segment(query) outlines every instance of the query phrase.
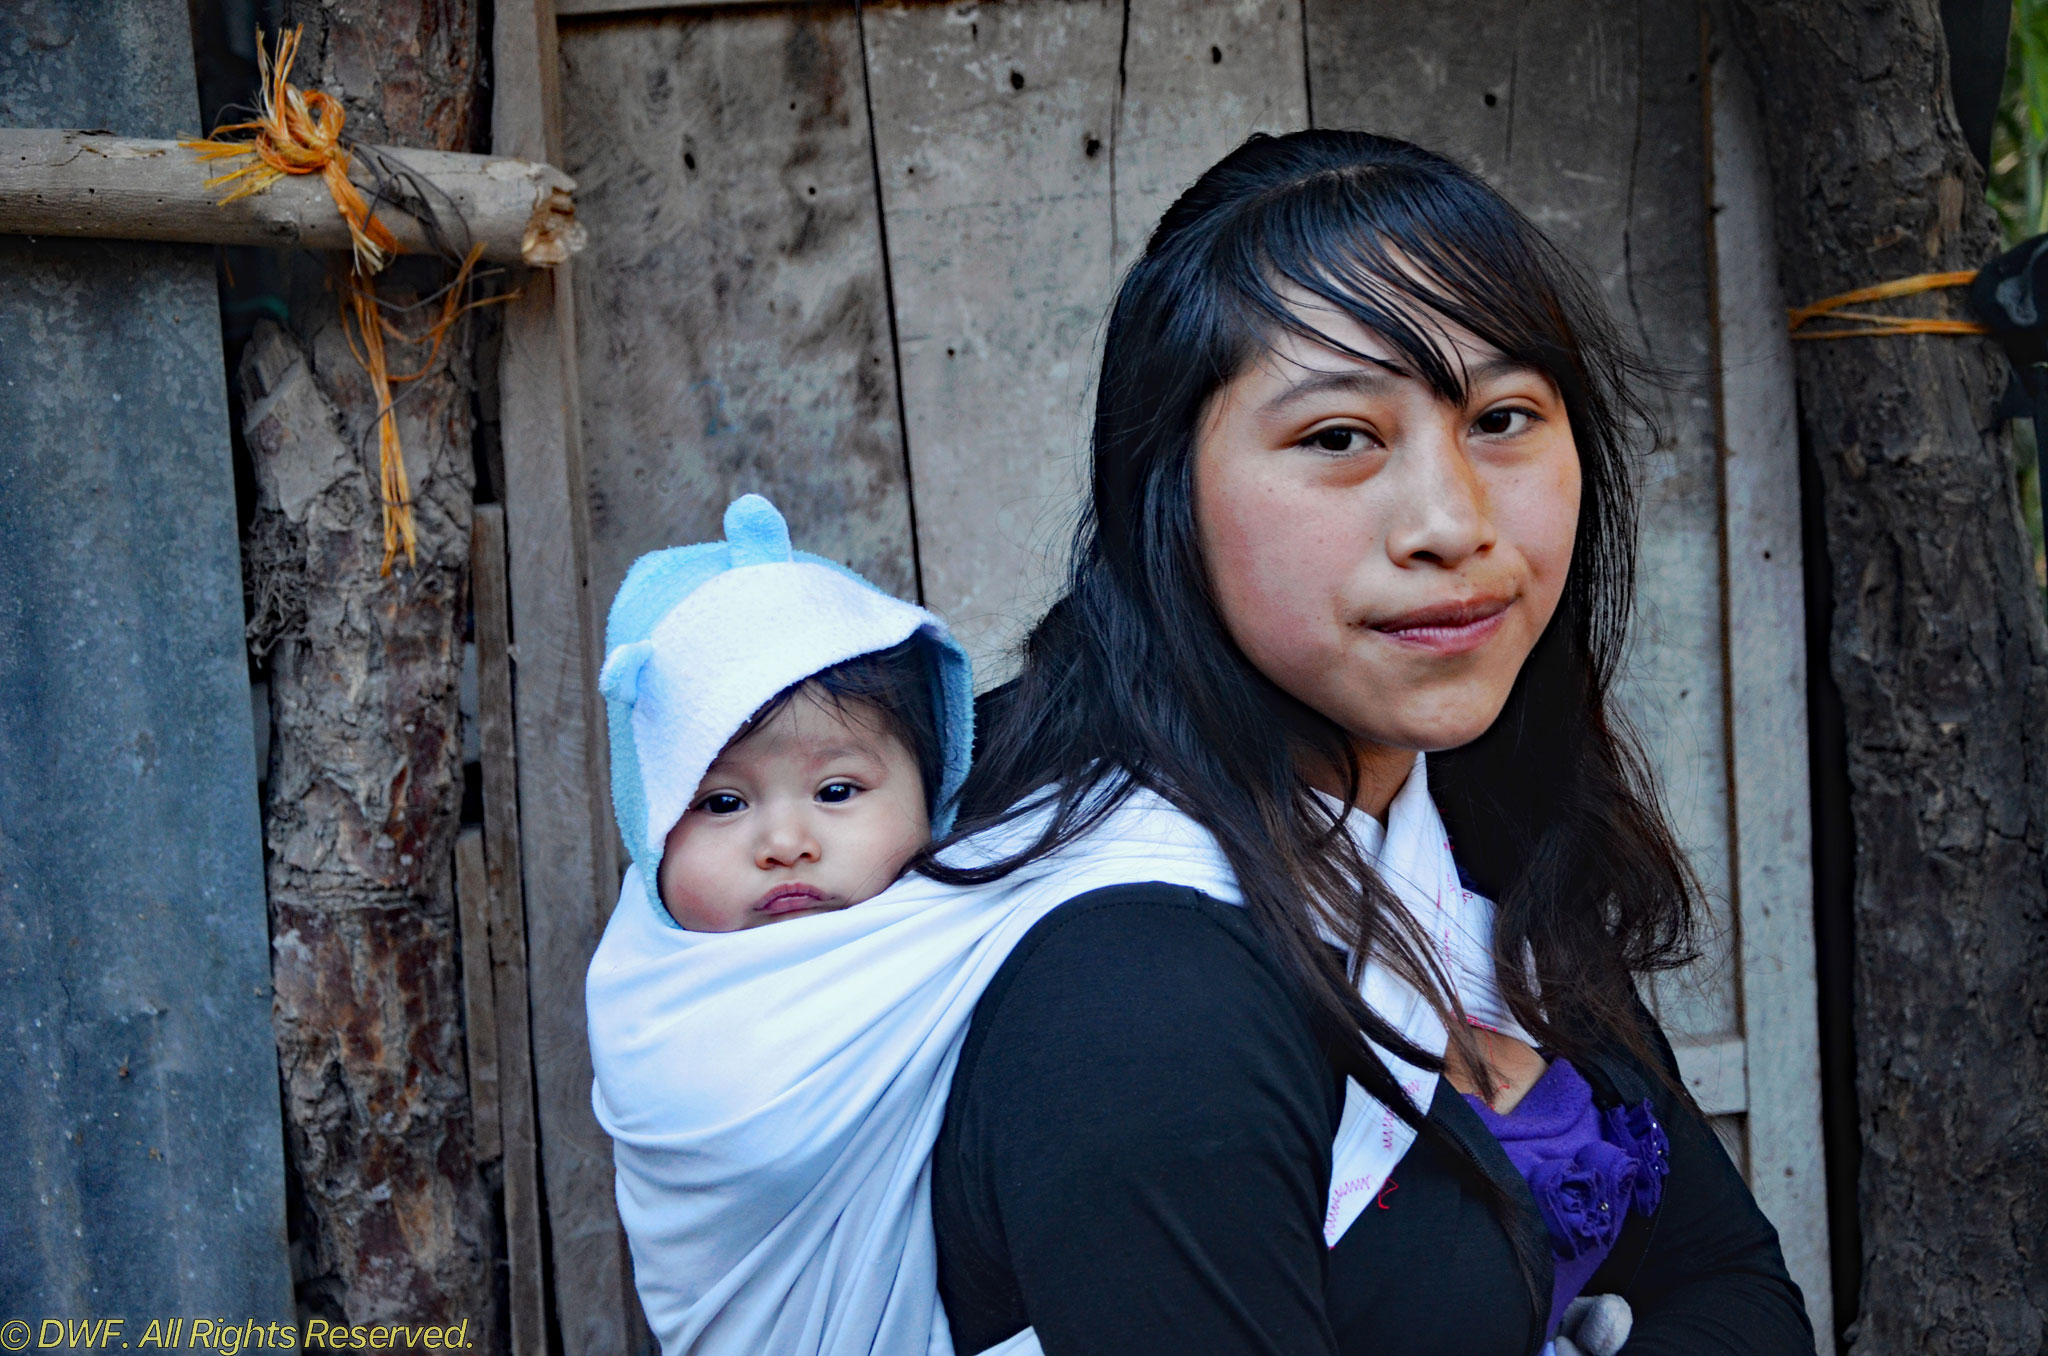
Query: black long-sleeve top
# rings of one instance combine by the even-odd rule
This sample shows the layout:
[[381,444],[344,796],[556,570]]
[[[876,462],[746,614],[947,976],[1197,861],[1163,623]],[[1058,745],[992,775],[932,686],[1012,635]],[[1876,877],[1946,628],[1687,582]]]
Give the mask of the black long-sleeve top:
[[[1091,892],[1053,911],[1021,941],[981,998],[962,1051],[935,1156],[933,1200],[942,1294],[958,1352],[970,1356],[1031,1325],[1048,1356],[1251,1356],[1525,1356],[1540,1348],[1550,1291],[1548,1236],[1528,1186],[1463,1099],[1441,1081],[1429,1114],[1460,1148],[1457,1157],[1419,1137],[1371,1206],[1330,1249],[1321,1231],[1344,1085],[1319,1048],[1307,1010],[1241,910],[1180,887],[1141,884]],[[1606,1054],[1581,1067],[1602,1104],[1652,1097],[1671,1140],[1671,1170],[1657,1214],[1633,1217],[1587,1293],[1619,1292],[1635,1309],[1627,1356],[1691,1353],[1810,1356],[1814,1337],[1772,1230],[1713,1133],[1626,1055]],[[1512,1201],[1504,1225],[1474,1187],[1481,1172]]]

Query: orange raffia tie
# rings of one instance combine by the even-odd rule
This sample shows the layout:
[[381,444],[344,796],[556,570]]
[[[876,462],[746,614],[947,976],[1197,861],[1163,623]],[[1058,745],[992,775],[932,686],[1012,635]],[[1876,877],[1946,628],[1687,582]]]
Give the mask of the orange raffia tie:
[[[257,120],[220,127],[212,138],[180,143],[209,164],[249,158],[250,163],[207,180],[206,187],[234,186],[221,200],[223,204],[260,193],[286,176],[319,174],[349,229],[357,272],[367,276],[381,271],[398,247],[395,237],[374,215],[362,192],[349,178],[350,155],[341,136],[346,114],[341,102],[322,92],[301,90],[287,79],[302,37],[302,28],[295,28],[281,36],[274,63],[258,33],[261,110]],[[222,133],[253,132],[249,139],[224,140]]]
[[[288,80],[304,30],[298,26],[280,37],[274,61],[257,33],[261,108],[257,120],[220,127],[212,138],[180,143],[209,165],[247,158],[249,163],[206,180],[206,187],[231,189],[220,200],[223,205],[264,191],[287,176],[319,174],[349,230],[353,262],[342,300],[343,327],[353,353],[369,377],[378,404],[377,423],[384,554],[379,574],[387,577],[401,547],[410,566],[416,566],[416,537],[409,486],[393,405],[392,384],[421,376],[437,357],[448,327],[468,308],[458,302],[481,249],[473,249],[448,293],[441,317],[423,338],[433,341],[427,361],[415,372],[396,379],[390,374],[383,341],[387,332],[406,340],[383,319],[372,280],[397,251],[397,241],[349,177],[351,158],[342,134],[346,113],[340,101],[325,93],[300,89]],[[224,139],[224,133],[252,133],[245,139]]]
[[[1895,316],[1844,309],[1868,302],[1879,301],[1917,293],[1969,285],[1977,276],[1976,269],[1922,274],[1854,290],[1787,311],[1792,339],[1807,340],[1922,334],[1947,335],[1982,335],[1991,332],[1983,324],[1967,320]],[[1856,322],[1853,326],[1821,330],[1802,330],[1807,321],[1821,317]]]

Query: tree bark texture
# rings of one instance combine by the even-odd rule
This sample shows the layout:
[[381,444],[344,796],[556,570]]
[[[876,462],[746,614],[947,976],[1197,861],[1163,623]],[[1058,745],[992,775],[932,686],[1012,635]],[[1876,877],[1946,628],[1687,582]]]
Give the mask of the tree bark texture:
[[[375,394],[349,347],[321,262],[303,255],[295,262],[288,325],[261,324],[245,350],[239,377],[259,502],[244,553],[255,607],[251,641],[271,656],[272,750],[265,825],[278,1045],[300,1244],[294,1273],[302,1310],[359,1323],[489,1323],[492,1247],[488,1196],[475,1163],[464,1064],[452,861],[461,800],[458,692],[472,514],[471,343],[458,329],[433,374],[396,389],[399,430],[413,494],[419,557],[384,577]],[[466,151],[474,142],[480,42],[473,2],[402,0],[345,8],[291,0],[286,22],[307,25],[295,82],[343,97],[352,136],[404,146]],[[408,302],[446,281],[447,270],[426,261],[400,261],[377,284],[385,301]],[[407,372],[425,358],[424,348],[392,344],[391,370]],[[399,321],[410,332],[425,327],[417,312]]]
[[[2040,1353],[2048,1311],[2048,951],[2048,639],[2015,489],[2013,453],[1996,416],[2006,366],[1990,339],[1912,336],[1796,343],[1802,431],[1820,474],[1833,594],[1830,667],[1844,703],[1855,847],[1857,1093],[1864,1154],[1858,1191],[1864,1264],[1855,1353]],[[1981,175],[1953,116],[1937,0],[1729,0],[1725,16],[1758,89],[1769,139],[1783,285],[1794,305],[1913,273],[1979,267],[2000,248]],[[1960,292],[1906,298],[1900,312],[1964,315]]]

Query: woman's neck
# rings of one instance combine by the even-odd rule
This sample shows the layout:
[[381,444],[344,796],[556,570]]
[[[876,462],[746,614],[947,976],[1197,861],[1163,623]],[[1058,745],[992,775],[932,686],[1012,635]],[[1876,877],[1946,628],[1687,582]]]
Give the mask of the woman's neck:
[[[1406,782],[1413,768],[1416,752],[1390,746],[1360,742],[1355,747],[1358,784],[1352,803],[1384,824],[1391,804]],[[1341,798],[1346,792],[1342,769],[1323,766],[1309,770],[1310,785],[1331,796]]]

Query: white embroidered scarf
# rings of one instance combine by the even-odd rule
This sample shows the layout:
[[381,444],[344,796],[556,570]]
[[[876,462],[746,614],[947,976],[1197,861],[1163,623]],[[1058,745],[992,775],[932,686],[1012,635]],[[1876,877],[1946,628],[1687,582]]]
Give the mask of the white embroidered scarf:
[[[913,876],[845,911],[730,934],[691,933],[676,928],[631,872],[586,979],[596,1116],[614,1140],[618,1198],[644,1310],[666,1356],[952,1354],[951,1339],[936,1290],[936,1253],[929,1207],[930,1160],[965,1030],[980,995],[1019,938],[1058,904],[1103,886],[1151,881],[1194,888],[1225,902],[1240,903],[1231,871],[1210,835],[1154,794],[1138,792],[1071,848],[990,885],[962,889]],[[1427,929],[1472,1012],[1491,994],[1491,903],[1461,888],[1419,757],[1385,829],[1359,814],[1361,842],[1394,892]],[[1325,1241],[1332,1246],[1380,1189],[1415,1137],[1412,1128],[1351,1082],[1335,1139]],[[1441,1055],[1446,1032],[1426,1000],[1370,961],[1360,985],[1367,1002],[1418,1047]],[[1418,1107],[1429,1107],[1437,1076],[1378,1051]],[[952,860],[993,859],[1035,829],[1027,820]],[[1029,1329],[997,1350],[1015,1356],[1040,1350]]]

